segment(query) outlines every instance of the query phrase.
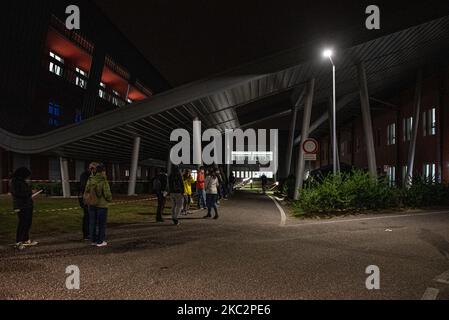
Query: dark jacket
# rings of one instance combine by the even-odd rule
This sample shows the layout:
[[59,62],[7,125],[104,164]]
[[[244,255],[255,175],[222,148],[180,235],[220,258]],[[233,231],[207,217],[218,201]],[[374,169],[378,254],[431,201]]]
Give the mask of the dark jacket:
[[90,171],[86,171],[81,174],[80,179],[79,188],[79,192],[78,197],[81,208],[84,208],[85,206],[83,196],[85,192],[87,184],[88,181],[91,175],[91,173]]
[[177,194],[184,194],[184,184],[183,179],[180,173],[178,172],[170,175],[169,180],[169,189],[170,193]]
[[14,174],[10,184],[11,189],[11,193],[13,197],[13,204],[14,210],[17,210],[33,208],[32,189],[30,185],[25,181],[31,174],[30,170],[23,168],[17,170]]
[[153,182],[153,192],[156,194],[161,194],[165,192],[169,192],[169,179],[167,174],[163,173],[162,173],[155,177],[155,178]]

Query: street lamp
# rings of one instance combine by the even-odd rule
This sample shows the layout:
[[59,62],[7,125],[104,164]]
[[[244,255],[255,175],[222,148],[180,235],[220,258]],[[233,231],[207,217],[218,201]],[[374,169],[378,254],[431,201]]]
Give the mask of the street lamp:
[[333,67],[333,105],[332,120],[333,126],[332,130],[333,140],[333,171],[334,175],[337,174],[338,170],[337,162],[338,162],[337,147],[337,143],[336,120],[336,68],[332,58],[333,56],[333,50],[329,49],[325,49],[323,53],[324,58],[328,58],[330,61]]

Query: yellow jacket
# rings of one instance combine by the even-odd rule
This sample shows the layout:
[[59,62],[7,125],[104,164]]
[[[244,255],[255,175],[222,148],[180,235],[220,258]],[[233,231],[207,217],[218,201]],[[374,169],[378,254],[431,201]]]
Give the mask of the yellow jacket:
[[184,194],[190,196],[192,195],[192,185],[196,182],[191,175],[190,177],[186,179],[186,178],[183,177],[184,189]]

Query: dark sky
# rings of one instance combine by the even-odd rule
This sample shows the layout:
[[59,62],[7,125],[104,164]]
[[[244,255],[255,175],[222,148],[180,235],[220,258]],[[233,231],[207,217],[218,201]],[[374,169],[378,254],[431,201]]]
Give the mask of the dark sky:
[[333,41],[331,33],[337,31],[345,35],[347,29],[356,32],[365,31],[365,9],[367,5],[375,3],[380,4],[383,27],[397,25],[406,20],[408,24],[425,20],[428,16],[437,15],[449,7],[448,1],[423,1],[419,4],[408,1],[388,1],[388,5],[377,1],[352,0],[348,1],[298,0],[294,1],[280,0],[275,1],[261,0],[177,0],[94,0],[101,9],[138,48],[174,87],[175,86],[204,78],[256,59],[287,49],[299,46],[309,41],[323,38],[323,43]]

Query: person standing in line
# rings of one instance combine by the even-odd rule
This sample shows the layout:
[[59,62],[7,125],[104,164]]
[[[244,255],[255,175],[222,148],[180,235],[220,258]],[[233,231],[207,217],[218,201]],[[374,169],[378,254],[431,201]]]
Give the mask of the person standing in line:
[[219,182],[216,171],[212,170],[210,174],[206,179],[205,185],[206,195],[207,200],[208,214],[203,218],[207,219],[208,218],[212,218],[211,213],[213,208],[215,213],[214,219],[218,219],[219,218],[218,211],[217,202],[219,186]]
[[21,251],[28,247],[35,246],[39,243],[31,240],[29,235],[32,224],[34,205],[32,195],[37,192],[32,189],[27,180],[32,175],[29,169],[23,167],[16,170],[13,174],[10,184],[11,193],[13,198],[13,207],[18,217],[18,222],[16,236],[16,248]]
[[198,172],[196,187],[198,195],[198,209],[207,209],[206,197],[205,184],[205,172],[204,167],[203,168],[202,166]]
[[183,214],[188,215],[192,201],[192,186],[195,182],[195,181],[192,176],[191,171],[187,169],[184,173],[183,177],[184,191],[184,203]]
[[184,196],[184,185],[182,176],[180,171],[178,167],[174,167],[173,172],[169,178],[169,188],[170,194],[172,201],[172,217],[174,225],[177,226],[179,225],[179,216],[183,208]]
[[85,202],[83,197],[85,193],[88,181],[91,176],[95,175],[96,168],[98,164],[94,162],[89,165],[88,170],[87,170],[81,174],[80,179],[78,198],[80,206],[83,210],[83,219],[82,226],[83,238],[86,242],[90,240],[90,236],[89,211],[89,207]]
[[156,195],[157,195],[158,203],[156,218],[156,222],[161,223],[159,222],[164,222],[163,215],[164,210],[166,205],[166,200],[168,195],[169,187],[168,176],[164,171],[162,168],[159,173],[158,173],[153,181],[153,190]]
[[218,207],[220,204],[220,200],[223,199],[222,185],[223,181],[222,177],[221,176],[220,170],[217,167],[214,171],[214,175],[217,179],[218,181],[217,192],[217,196],[216,203]]
[[103,247],[107,246],[106,237],[106,232],[108,211],[109,203],[112,202],[112,195],[109,183],[108,183],[106,175],[106,167],[102,164],[98,164],[96,168],[96,174],[89,178],[86,188],[85,198],[86,200],[86,194],[89,195],[88,200],[86,201],[89,206],[90,235],[92,244],[92,246]]

